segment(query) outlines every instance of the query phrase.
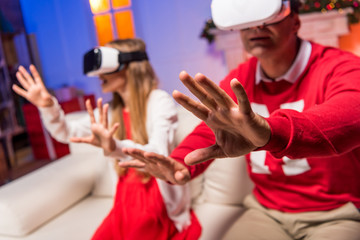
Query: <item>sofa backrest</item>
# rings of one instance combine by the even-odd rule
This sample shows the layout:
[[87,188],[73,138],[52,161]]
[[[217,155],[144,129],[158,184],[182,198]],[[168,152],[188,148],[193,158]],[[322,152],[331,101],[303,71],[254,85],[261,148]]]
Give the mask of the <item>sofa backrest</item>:
[[[240,205],[245,195],[251,192],[253,185],[249,178],[246,167],[246,163],[244,157],[236,157],[238,158],[217,159],[211,164],[205,172],[191,181],[191,186],[192,198],[194,203],[201,203],[206,202],[211,203],[233,205]],[[177,145],[201,122],[201,121],[190,112],[185,109],[181,106],[178,106],[178,110],[179,126],[175,136]]]

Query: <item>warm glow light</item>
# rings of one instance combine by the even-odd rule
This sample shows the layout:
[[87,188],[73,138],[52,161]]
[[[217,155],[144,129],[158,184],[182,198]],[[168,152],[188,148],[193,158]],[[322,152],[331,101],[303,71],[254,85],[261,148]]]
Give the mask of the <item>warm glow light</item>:
[[100,15],[94,16],[95,29],[96,29],[98,41],[99,45],[102,46],[114,39],[112,24],[111,19],[111,15],[109,14],[103,14],[105,15]]
[[118,37],[120,39],[128,38],[132,38],[135,37],[134,25],[133,22],[132,11],[128,10],[130,11],[122,11],[114,13],[115,20]]
[[110,7],[109,4],[109,0],[89,0],[89,1],[93,15],[94,14],[109,11]]
[[131,5],[131,0],[112,0],[112,6],[114,9],[121,8],[130,7]]

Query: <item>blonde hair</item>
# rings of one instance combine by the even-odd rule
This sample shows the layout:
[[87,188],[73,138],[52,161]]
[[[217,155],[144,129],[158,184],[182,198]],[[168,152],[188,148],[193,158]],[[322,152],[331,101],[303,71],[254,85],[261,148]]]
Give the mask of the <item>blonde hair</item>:
[[[140,61],[129,62],[124,69],[127,82],[126,86],[129,93],[128,105],[127,107],[130,113],[131,131],[132,140],[135,142],[143,145],[148,143],[148,137],[146,129],[146,120],[147,114],[146,109],[147,105],[147,101],[152,90],[156,89],[158,86],[158,79],[151,65],[148,60],[144,60]],[[112,117],[111,124],[120,123],[120,126],[115,134],[115,138],[122,140],[126,138],[126,131],[123,118],[124,101],[119,94],[114,92],[113,94],[112,109]],[[122,39],[109,42],[106,46],[115,48],[123,52],[142,51],[146,51],[146,45],[141,39],[136,38],[132,39]],[[125,170],[120,170],[120,175],[124,174]]]

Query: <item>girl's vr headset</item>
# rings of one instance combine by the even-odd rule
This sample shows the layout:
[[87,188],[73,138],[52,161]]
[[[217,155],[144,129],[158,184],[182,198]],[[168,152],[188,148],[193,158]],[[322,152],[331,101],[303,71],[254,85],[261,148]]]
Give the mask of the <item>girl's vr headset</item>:
[[98,47],[89,51],[84,55],[83,62],[83,70],[85,75],[90,76],[97,76],[101,74],[106,74],[113,73],[119,71],[123,69],[125,65],[131,62],[136,61],[148,60],[148,56],[147,56],[146,52],[139,51],[129,52],[122,52],[114,48],[108,47]]
[[212,14],[212,18],[216,26],[220,29],[227,30],[244,29],[259,26],[273,24],[278,22],[282,20],[291,13],[290,4],[290,0],[251,0],[253,1],[245,0],[212,0],[211,7]]

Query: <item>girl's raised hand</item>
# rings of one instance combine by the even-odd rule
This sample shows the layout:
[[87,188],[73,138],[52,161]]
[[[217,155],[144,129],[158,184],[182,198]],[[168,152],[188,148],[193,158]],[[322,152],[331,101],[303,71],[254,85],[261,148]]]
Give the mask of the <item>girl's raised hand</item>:
[[98,122],[96,121],[93,109],[89,100],[86,101],[86,107],[90,117],[91,127],[92,132],[91,136],[85,137],[74,137],[69,140],[77,143],[87,143],[104,149],[105,153],[109,153],[115,150],[116,145],[113,136],[115,132],[119,125],[120,124],[114,124],[109,130],[108,125],[108,119],[107,115],[109,106],[108,104],[102,105],[102,100],[100,97],[97,102],[97,106],[99,111],[99,118]]
[[34,65],[30,65],[31,76],[23,66],[19,66],[16,76],[18,80],[22,87],[22,88],[15,84],[13,84],[12,89],[19,95],[23,97],[33,104],[38,107],[49,107],[53,105],[53,101],[51,95],[46,88],[37,70]]

